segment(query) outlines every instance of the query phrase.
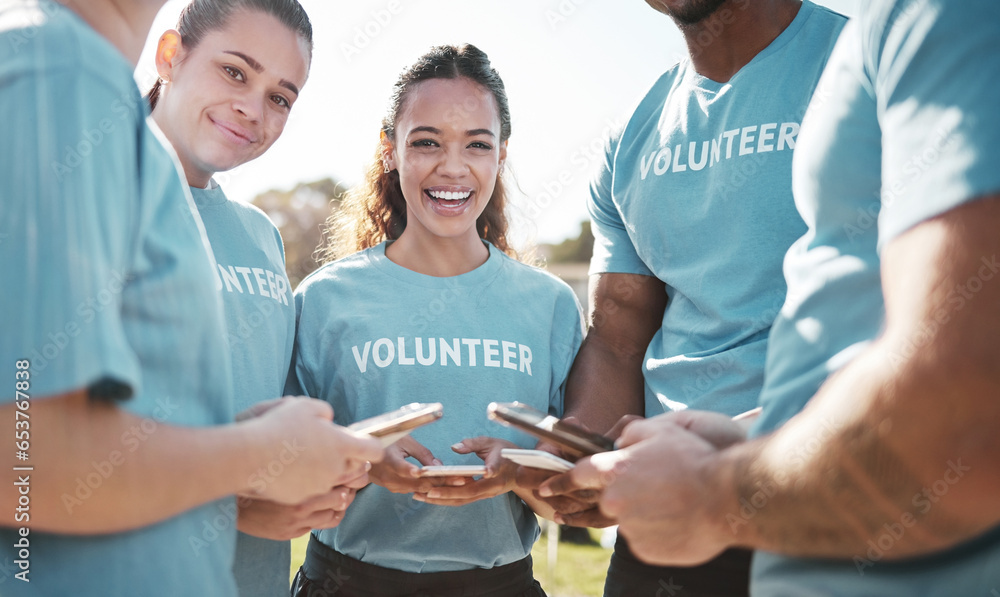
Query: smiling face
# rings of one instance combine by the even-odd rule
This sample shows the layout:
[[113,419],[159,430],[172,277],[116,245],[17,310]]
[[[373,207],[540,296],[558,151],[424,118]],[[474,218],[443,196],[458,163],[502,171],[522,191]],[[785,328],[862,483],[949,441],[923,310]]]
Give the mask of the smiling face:
[[184,48],[176,31],[168,31],[161,38],[157,51],[157,69],[164,84],[153,117],[176,150],[190,185],[204,188],[214,173],[228,170],[254,159],[264,153],[281,135],[292,107],[308,75],[309,52],[307,43],[294,32],[272,16],[257,11],[244,11],[232,15],[223,29],[208,32],[195,48]]
[[492,196],[501,164],[506,157],[506,143],[500,140],[501,126],[495,99],[490,91],[466,78],[430,79],[417,84],[409,91],[399,118],[395,124],[395,140],[386,143],[384,159],[389,168],[398,170],[400,184],[407,207],[407,224],[402,236],[480,241],[476,223]]

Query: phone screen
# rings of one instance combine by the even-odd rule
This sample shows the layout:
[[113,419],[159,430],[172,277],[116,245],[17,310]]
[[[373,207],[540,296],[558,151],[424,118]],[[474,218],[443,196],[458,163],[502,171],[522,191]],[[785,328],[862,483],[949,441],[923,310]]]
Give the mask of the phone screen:
[[488,414],[491,419],[519,428],[535,436],[554,443],[573,455],[584,456],[614,450],[614,442],[604,436],[590,432],[577,426],[566,423],[553,416],[518,402],[508,403],[494,403],[489,404]]

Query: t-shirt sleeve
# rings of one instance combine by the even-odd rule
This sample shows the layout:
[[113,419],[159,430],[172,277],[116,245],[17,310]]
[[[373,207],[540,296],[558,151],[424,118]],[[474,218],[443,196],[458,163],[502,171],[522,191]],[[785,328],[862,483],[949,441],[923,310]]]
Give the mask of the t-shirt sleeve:
[[936,0],[929,2],[899,2],[882,27],[879,22],[866,34],[866,40],[878,51],[865,53],[875,59],[868,66],[874,79],[883,144],[882,181],[879,249],[909,228],[967,202],[1000,191],[1000,170],[996,159],[1000,141],[1000,114],[995,105],[1000,93],[1000,55],[996,50],[996,27],[970,26],[970,23],[997,23],[1000,19],[1000,4],[994,0],[968,0],[959,11],[952,3]]
[[[28,72],[8,78],[0,89],[0,108],[7,116],[0,127],[0,195],[0,270],[5,273],[4,291],[0,295],[0,311],[5,319],[0,361],[11,367],[15,360],[31,360],[31,397],[45,397],[87,388],[94,398],[127,398],[134,394],[141,380],[138,360],[126,337],[121,317],[122,291],[128,284],[136,225],[135,215],[138,190],[137,133],[134,121],[120,118],[111,110],[122,94],[93,74],[60,67],[46,72]],[[12,387],[0,395],[5,402],[14,399]]]
[[311,375],[309,365],[305,361],[305,354],[308,353],[308,348],[302,345],[305,338],[300,332],[302,321],[302,312],[305,299],[304,293],[300,290],[294,294],[295,313],[295,335],[289,369],[284,390],[284,396],[301,396],[318,397],[317,391]]
[[588,206],[595,241],[589,271],[590,275],[605,273],[632,273],[652,276],[652,273],[639,256],[619,211],[613,200],[612,187],[616,151],[621,138],[622,129],[611,132],[605,144],[603,157],[591,182]]
[[549,400],[549,413],[560,418],[564,411],[564,398],[566,383],[570,369],[581,346],[584,334],[584,320],[582,308],[573,291],[568,287],[562,287],[556,305],[555,315],[553,319],[551,371],[552,384]]

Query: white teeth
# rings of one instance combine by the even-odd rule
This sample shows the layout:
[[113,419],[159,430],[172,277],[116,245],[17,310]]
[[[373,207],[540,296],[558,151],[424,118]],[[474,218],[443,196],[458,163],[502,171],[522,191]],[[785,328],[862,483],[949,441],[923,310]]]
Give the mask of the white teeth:
[[460,192],[430,191],[429,189],[428,194],[432,197],[441,200],[447,200],[451,201],[468,199],[472,191]]

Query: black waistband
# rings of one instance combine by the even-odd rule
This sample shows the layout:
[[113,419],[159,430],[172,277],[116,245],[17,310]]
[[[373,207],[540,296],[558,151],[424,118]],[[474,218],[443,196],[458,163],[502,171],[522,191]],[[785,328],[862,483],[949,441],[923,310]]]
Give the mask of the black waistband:
[[454,597],[469,595],[480,597],[505,597],[518,594],[531,589],[534,584],[531,557],[509,564],[487,569],[480,568],[457,571],[418,573],[408,572],[379,566],[354,559],[334,550],[311,534],[303,567],[306,578],[323,594],[338,595],[353,595],[377,597],[396,595],[428,595]]
[[606,595],[638,595],[642,594],[659,595],[712,595],[743,596],[748,595],[749,576],[752,551],[741,549],[728,549],[714,559],[700,565],[688,567],[672,566],[653,566],[640,561],[632,552],[623,537],[619,534],[615,546],[615,550],[609,567],[607,589]]

